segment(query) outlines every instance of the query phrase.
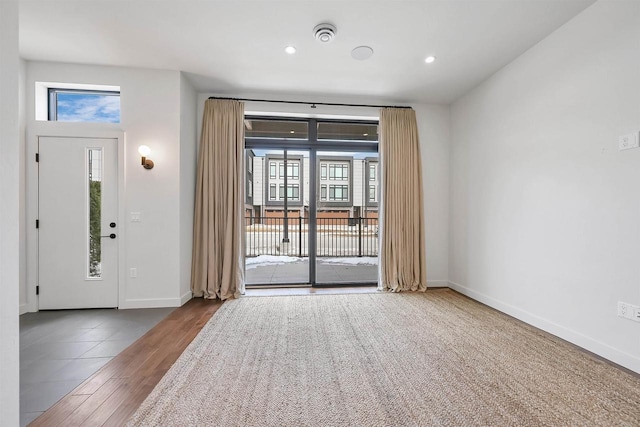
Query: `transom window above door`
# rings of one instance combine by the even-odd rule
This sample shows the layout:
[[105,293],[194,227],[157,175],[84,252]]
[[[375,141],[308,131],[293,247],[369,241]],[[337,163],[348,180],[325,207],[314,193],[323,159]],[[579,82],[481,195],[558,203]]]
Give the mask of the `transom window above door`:
[[71,89],[48,88],[48,121],[75,122],[110,123],[120,123],[120,93],[113,91],[99,91]]
[[317,141],[349,141],[378,142],[378,124],[374,122],[365,122],[315,119],[316,127],[315,131],[309,128],[309,122],[301,119],[284,119],[246,116],[244,121],[245,127],[245,137],[250,138],[289,140],[302,140],[311,139],[313,132]]

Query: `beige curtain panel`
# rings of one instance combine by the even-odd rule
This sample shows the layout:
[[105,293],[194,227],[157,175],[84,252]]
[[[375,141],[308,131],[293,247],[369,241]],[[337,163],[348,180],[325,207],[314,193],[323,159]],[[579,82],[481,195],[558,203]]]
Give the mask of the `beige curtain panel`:
[[405,291],[425,291],[427,287],[425,248],[421,159],[415,111],[411,109],[384,108],[380,112],[380,156],[381,166],[380,246],[379,290],[396,292]]
[[239,297],[244,291],[244,240],[243,236],[244,180],[243,166],[244,156],[244,103],[236,101],[211,99],[206,101],[204,111],[196,183],[191,290],[195,297],[224,300]]

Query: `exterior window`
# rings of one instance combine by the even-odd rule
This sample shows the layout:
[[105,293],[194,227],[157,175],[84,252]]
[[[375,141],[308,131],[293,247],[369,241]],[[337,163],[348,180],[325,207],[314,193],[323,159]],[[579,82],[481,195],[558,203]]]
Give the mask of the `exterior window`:
[[306,140],[308,137],[308,123],[305,121],[296,122],[294,121],[266,120],[254,118],[249,116],[245,116],[244,124],[245,126],[245,136],[248,138],[273,139],[300,140]]
[[377,124],[371,123],[345,123],[325,122],[319,121],[317,128],[317,134],[318,140],[351,141],[373,142],[377,141],[378,133]]
[[280,178],[284,178],[284,162],[279,162],[279,176]]
[[270,177],[271,179],[275,179],[276,177],[276,163],[274,162],[270,162]]
[[374,164],[370,164],[369,167],[369,180],[371,181],[375,181],[376,179],[376,165]]
[[321,167],[321,178],[322,180],[326,180],[327,178],[327,166],[326,164],[322,164]]
[[50,88],[48,93],[49,97],[48,121],[75,122],[114,123],[120,123],[120,92],[65,89],[60,89]]
[[270,184],[269,195],[269,199],[272,200],[276,200],[276,185],[274,184]]
[[[299,184],[291,184],[287,186],[288,191],[287,192],[287,196],[288,200],[299,200]],[[280,200],[284,200],[284,185],[280,183],[279,188],[279,198]]]
[[348,201],[348,185],[329,185],[329,200],[336,201]]
[[251,181],[247,181],[248,185],[247,192],[247,196],[250,198],[254,197],[253,196],[253,182]]
[[327,200],[327,186],[325,185],[321,185],[320,192],[320,196],[321,200]]
[[375,185],[370,185],[369,188],[369,200],[375,202],[376,200],[376,189]]
[[253,159],[251,156],[247,156],[246,163],[246,168],[248,173],[252,173],[253,171]]
[[299,200],[299,186],[298,184],[294,184],[292,185],[288,185],[288,198],[291,200]]
[[329,179],[336,180],[348,180],[348,166],[345,164],[329,164]]
[[288,171],[288,178],[298,180],[299,178],[299,173],[300,165],[297,163],[288,163],[287,167]]

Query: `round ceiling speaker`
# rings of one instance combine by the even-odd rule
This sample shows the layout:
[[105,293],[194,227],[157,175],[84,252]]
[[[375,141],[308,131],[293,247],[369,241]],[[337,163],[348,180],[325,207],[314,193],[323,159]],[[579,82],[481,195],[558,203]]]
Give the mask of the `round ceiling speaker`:
[[351,55],[353,59],[360,60],[365,60],[371,57],[374,53],[372,48],[368,46],[358,46],[351,51]]
[[323,23],[316,26],[313,31],[316,39],[317,40],[322,43],[327,43],[331,42],[334,38],[337,30],[335,26],[327,23]]

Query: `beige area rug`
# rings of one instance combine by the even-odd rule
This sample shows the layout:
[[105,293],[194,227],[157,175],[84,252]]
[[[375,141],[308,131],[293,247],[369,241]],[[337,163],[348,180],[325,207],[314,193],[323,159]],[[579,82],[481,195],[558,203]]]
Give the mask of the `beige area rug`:
[[529,426],[640,425],[640,379],[596,359],[551,336],[449,290],[438,290],[420,294],[369,294],[266,297],[245,297],[224,304],[147,398],[128,425],[135,426]]

